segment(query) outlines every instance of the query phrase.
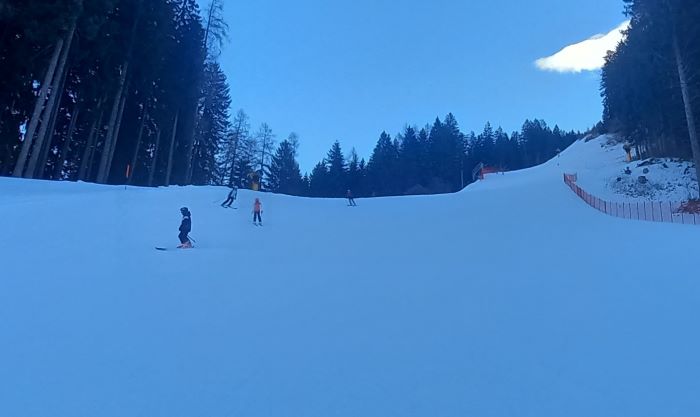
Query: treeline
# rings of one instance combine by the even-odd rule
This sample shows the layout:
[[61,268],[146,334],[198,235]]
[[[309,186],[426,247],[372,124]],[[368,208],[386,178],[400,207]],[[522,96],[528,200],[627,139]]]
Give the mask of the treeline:
[[226,26],[221,17],[223,0],[210,0],[206,12],[202,14],[195,0],[4,0],[0,5],[0,174],[18,177],[94,181],[100,183],[130,183],[146,185],[191,184],[208,184],[216,180],[220,147],[228,132],[230,99],[227,81],[216,60],[220,46],[226,36]]
[[3,0],[0,4],[0,175],[20,177],[153,186],[174,184],[260,186],[265,190],[296,195],[321,197],[342,196],[351,188],[357,197],[452,192],[472,182],[472,169],[481,163],[506,171],[541,164],[574,141],[579,134],[549,127],[541,120],[526,121],[521,131],[509,134],[488,124],[480,134],[462,132],[452,114],[423,128],[407,127],[395,137],[382,133],[369,160],[361,159],[354,150],[346,155],[338,141],[310,173],[303,175],[297,162],[299,138],[293,133],[278,144],[271,128],[265,122],[253,132],[247,115],[242,110],[230,118],[231,99],[228,82],[217,61],[228,31],[222,16],[223,0],[209,0],[203,13],[195,0]]
[[263,165],[264,183],[268,190],[287,194],[318,197],[343,197],[349,188],[355,196],[384,196],[414,194],[444,193],[457,191],[473,181],[472,170],[481,163],[502,171],[520,169],[540,164],[555,156],[581,136],[578,132],[564,132],[557,125],[552,129],[542,120],[527,120],[520,131],[509,135],[500,128],[494,129],[488,122],[480,134],[461,132],[457,121],[451,113],[442,120],[437,118],[433,124],[420,129],[409,126],[393,139],[386,131],[382,133],[368,161],[359,157],[353,148],[346,156],[339,142],[335,142],[324,159],[315,166],[310,174],[302,176],[296,158],[296,136],[281,142],[269,165]]
[[618,134],[635,145],[637,151],[642,157],[665,156],[693,159],[700,171],[700,144],[698,140],[697,121],[700,114],[700,34],[700,3],[696,0],[626,0],[626,13],[632,21],[626,37],[615,52],[609,53],[602,74],[602,95],[604,99],[604,130]]

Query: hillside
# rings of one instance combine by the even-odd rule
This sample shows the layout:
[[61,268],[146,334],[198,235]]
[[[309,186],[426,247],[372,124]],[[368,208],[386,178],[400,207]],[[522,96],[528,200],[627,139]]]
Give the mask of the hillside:
[[[612,136],[602,136],[589,141],[585,146],[580,146],[575,155],[580,162],[569,164],[570,168],[578,173],[579,184],[595,195],[610,201],[624,202],[641,201],[686,201],[690,198],[698,198],[698,186],[693,163],[671,158],[652,158],[627,162],[623,144]],[[642,176],[647,180],[643,183],[639,181]]]
[[[0,178],[0,209],[5,237],[0,282],[0,415],[17,417],[340,416],[474,416],[489,417],[692,416],[700,414],[698,388],[700,337],[694,330],[700,310],[700,284],[692,248],[700,245],[699,229],[688,226],[629,221],[606,216],[585,205],[562,182],[562,172],[579,172],[581,185],[597,192],[591,172],[613,175],[618,155],[594,142],[579,142],[545,165],[521,171],[492,176],[454,195],[367,199],[358,199],[359,208],[347,207],[344,200],[300,198],[240,191],[236,210],[219,208],[227,190],[215,187],[130,188]],[[196,249],[159,252],[153,246],[176,246],[180,206],[191,208]],[[262,198],[264,227],[252,226],[250,211],[254,197]]]

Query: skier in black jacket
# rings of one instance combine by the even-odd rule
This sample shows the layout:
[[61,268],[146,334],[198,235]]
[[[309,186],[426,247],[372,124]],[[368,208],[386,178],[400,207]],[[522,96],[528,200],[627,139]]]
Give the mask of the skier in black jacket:
[[191,248],[193,247],[188,236],[188,235],[191,230],[191,214],[187,207],[181,207],[180,211],[183,217],[179,230],[180,232],[178,237],[179,237],[181,244],[176,247],[180,248]]
[[233,186],[230,191],[227,198],[221,205],[223,207],[230,207],[237,197],[238,188],[235,186]]

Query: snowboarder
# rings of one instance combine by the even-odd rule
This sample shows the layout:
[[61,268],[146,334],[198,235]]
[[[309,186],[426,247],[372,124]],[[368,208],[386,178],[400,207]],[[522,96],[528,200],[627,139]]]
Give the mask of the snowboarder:
[[231,207],[231,205],[235,200],[237,198],[237,194],[238,188],[234,185],[231,189],[226,200],[220,205],[223,207]]
[[349,188],[346,195],[348,200],[348,205],[351,206],[356,206],[352,191]]
[[176,247],[178,248],[193,248],[188,235],[191,230],[191,214],[187,207],[181,207],[180,211],[183,217],[179,230],[180,232],[178,237],[179,237],[181,244]]
[[254,218],[254,224],[258,224],[262,225],[262,221],[261,217],[262,211],[262,205],[259,198],[256,198],[254,204],[253,212]]

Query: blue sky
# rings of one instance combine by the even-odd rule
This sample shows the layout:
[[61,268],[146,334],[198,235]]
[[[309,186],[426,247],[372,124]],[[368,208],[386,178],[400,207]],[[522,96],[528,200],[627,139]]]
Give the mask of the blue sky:
[[486,120],[509,131],[518,129],[526,118],[540,118],[567,129],[586,129],[599,120],[602,108],[599,92],[599,71],[564,73],[540,70],[534,63],[537,59],[549,56],[567,46],[610,31],[624,21],[622,2],[617,0],[500,0],[482,1],[458,0],[296,0],[257,0],[246,2],[227,2],[225,6],[231,41],[225,48],[220,60],[231,85],[234,111],[242,107],[249,115],[254,129],[263,121],[269,124],[280,141],[293,131],[299,134],[301,143],[299,159],[304,172],[323,158],[335,139],[340,140],[346,152],[355,146],[360,156],[368,158],[382,130],[395,134],[407,124],[423,125],[450,112],[454,113],[463,130],[481,130]]

